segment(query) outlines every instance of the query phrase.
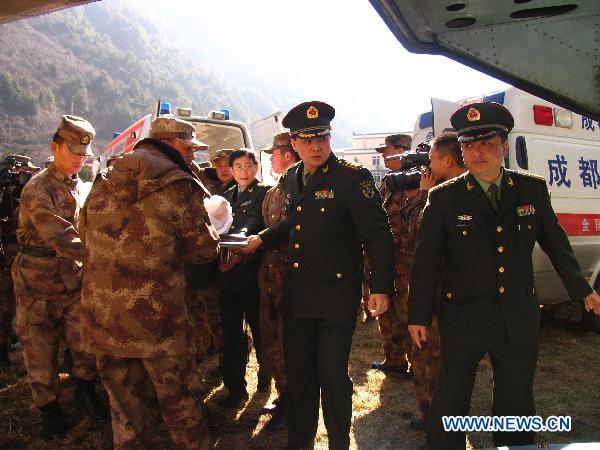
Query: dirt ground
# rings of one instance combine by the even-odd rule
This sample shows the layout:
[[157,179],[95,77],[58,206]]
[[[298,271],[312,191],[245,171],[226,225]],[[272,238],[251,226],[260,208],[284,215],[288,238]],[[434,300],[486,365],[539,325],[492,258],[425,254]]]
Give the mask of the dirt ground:
[[[568,433],[541,433],[537,441],[542,444],[600,441],[600,378],[597,373],[600,359],[600,334],[582,331],[578,326],[569,326],[544,318],[540,333],[540,355],[535,386],[538,415],[570,415],[572,419],[572,431]],[[424,441],[423,433],[408,428],[409,421],[416,416],[417,410],[412,383],[396,377],[387,377],[377,371],[367,370],[371,362],[382,359],[377,322],[357,325],[349,371],[354,381],[354,405],[351,449],[417,449]],[[84,416],[74,401],[74,383],[66,376],[61,376],[62,395],[60,402],[71,430],[63,441],[47,443],[39,438],[40,421],[36,410],[31,407],[31,397],[20,354],[16,351],[10,355],[16,366],[0,375],[0,449],[112,449],[112,437],[109,423],[95,424]],[[216,400],[225,396],[226,392],[213,372],[217,364],[217,357],[212,357],[202,364],[200,370],[205,380],[206,394],[206,411],[213,448],[226,450],[249,449],[280,449],[286,446],[286,433],[271,434],[262,430],[269,417],[260,415],[260,409],[275,393],[274,386],[270,397],[256,392],[256,364],[253,357],[248,372],[250,400],[240,411],[226,411],[217,406]],[[485,358],[480,365],[471,410],[472,414],[491,415],[491,373],[489,361]],[[159,415],[155,398],[150,394],[147,401],[148,417],[156,449],[170,449],[168,435]],[[468,435],[469,444],[473,449],[492,446],[491,435],[486,433],[473,433]],[[322,450],[327,448],[326,431],[321,418],[315,449]]]

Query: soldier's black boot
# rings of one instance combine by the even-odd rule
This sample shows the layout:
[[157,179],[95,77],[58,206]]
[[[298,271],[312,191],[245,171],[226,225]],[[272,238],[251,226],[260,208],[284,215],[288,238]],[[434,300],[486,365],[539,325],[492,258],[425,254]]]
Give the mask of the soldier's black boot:
[[6,369],[12,365],[12,363],[10,360],[8,352],[8,344],[5,343],[0,345],[0,371],[2,371]]
[[67,427],[60,409],[57,402],[54,401],[45,405],[39,409],[41,414],[42,428],[42,437],[46,440],[50,440],[64,437],[67,431]]
[[97,421],[102,421],[108,419],[108,413],[105,407],[100,400],[95,389],[95,380],[84,380],[78,379],[75,394],[76,399],[88,415],[93,419]]

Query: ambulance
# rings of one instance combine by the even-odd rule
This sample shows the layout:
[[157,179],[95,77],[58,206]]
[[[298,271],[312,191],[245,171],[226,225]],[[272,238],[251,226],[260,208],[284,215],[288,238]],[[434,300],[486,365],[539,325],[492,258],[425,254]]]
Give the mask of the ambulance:
[[150,127],[153,117],[175,117],[191,122],[195,126],[197,138],[209,146],[209,152],[200,151],[195,153],[196,162],[203,163],[211,160],[218,150],[246,148],[260,150],[272,142],[273,136],[283,130],[281,125],[282,113],[278,112],[256,121],[249,126],[242,122],[232,120],[229,109],[212,110],[206,115],[196,115],[191,108],[183,107],[171,108],[170,102],[162,101],[157,104],[156,115],[148,114],[131,125],[121,133],[115,133],[114,139],[103,150],[100,157],[100,165],[104,164],[110,157],[122,155],[131,151],[137,142],[149,136]]
[[[479,101],[492,101],[504,105],[514,117],[515,125],[509,136],[509,152],[505,159],[505,166],[511,169],[528,172],[543,176],[547,181],[553,207],[561,225],[565,230],[584,274],[594,288],[600,291],[600,168],[598,164],[600,157],[600,122],[572,112],[521,90],[512,87],[505,90],[480,97],[454,102],[441,99],[431,99],[432,110],[418,116],[413,133],[413,146],[429,140],[447,128],[451,128],[450,115],[464,104]],[[588,327],[600,333],[600,322],[599,317],[585,312],[580,303],[569,303],[567,294],[549,259],[537,245],[533,254],[536,288],[541,305],[553,305],[555,317],[578,321],[582,320]]]

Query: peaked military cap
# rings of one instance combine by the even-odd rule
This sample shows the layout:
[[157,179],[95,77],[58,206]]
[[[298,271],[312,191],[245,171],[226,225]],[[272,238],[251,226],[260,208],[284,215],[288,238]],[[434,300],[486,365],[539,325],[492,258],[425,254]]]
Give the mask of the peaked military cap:
[[291,137],[310,138],[319,137],[328,135],[331,129],[330,123],[335,115],[335,109],[326,103],[318,101],[311,101],[309,102],[301,103],[290,110],[283,119],[282,124],[284,127],[289,128]]
[[207,150],[209,146],[196,138],[196,131],[194,125],[187,121],[171,117],[158,117],[151,123],[150,137],[156,139],[170,139],[175,138],[179,139],[195,149],[200,150]]
[[96,134],[95,130],[89,122],[83,118],[71,115],[62,115],[56,134],[63,138],[69,149],[73,154],[80,155],[93,156],[90,143],[94,138]]
[[266,154],[272,154],[275,149],[282,147],[287,147],[292,150],[291,142],[291,138],[290,133],[284,132],[274,136],[273,143],[268,147],[263,150]]
[[514,119],[510,112],[503,106],[497,103],[491,102],[480,102],[466,105],[457,110],[450,118],[451,124],[457,133],[459,142],[464,143],[471,142],[475,142],[491,138],[501,133],[508,133],[514,127]]
[[387,146],[400,147],[407,149],[411,149],[412,139],[410,135],[404,134],[395,134],[389,135],[385,138],[385,144],[382,146],[374,148],[377,152],[382,153]]

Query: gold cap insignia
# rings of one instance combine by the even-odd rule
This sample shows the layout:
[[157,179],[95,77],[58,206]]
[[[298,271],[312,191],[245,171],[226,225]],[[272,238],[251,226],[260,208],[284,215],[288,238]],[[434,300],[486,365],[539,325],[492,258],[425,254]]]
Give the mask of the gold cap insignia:
[[89,144],[90,140],[89,136],[85,135],[81,138],[80,142],[85,145]]
[[470,183],[470,182],[467,182],[466,188],[467,186],[468,191],[470,191],[475,187],[471,184]]
[[319,115],[318,110],[316,107],[312,106],[311,105],[308,109],[306,114],[308,119],[314,119],[318,118]]
[[470,108],[467,113],[467,120],[471,122],[475,121],[479,121],[481,117],[480,114],[479,110],[475,108]]

